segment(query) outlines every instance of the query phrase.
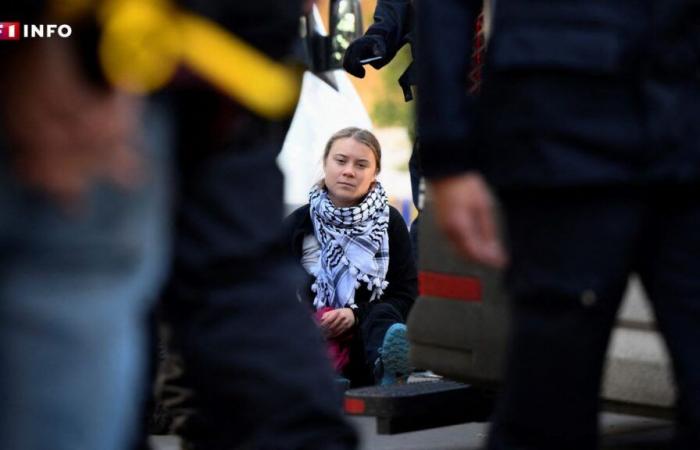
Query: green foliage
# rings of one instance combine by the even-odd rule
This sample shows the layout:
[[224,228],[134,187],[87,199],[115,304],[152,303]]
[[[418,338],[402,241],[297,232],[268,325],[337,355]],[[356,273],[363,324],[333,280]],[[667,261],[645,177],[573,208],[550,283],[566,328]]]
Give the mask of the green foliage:
[[413,131],[414,123],[414,101],[410,102],[405,102],[402,90],[398,83],[398,80],[412,60],[409,46],[407,45],[401,49],[390,63],[379,70],[379,73],[384,85],[383,91],[378,97],[375,102],[373,110],[370,114],[373,121],[376,125],[381,127],[394,126],[401,126]]

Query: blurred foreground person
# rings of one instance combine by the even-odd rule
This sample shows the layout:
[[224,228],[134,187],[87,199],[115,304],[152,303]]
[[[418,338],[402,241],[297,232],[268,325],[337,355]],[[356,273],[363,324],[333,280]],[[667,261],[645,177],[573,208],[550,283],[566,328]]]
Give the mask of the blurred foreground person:
[[286,234],[292,253],[309,275],[308,280],[298,291],[301,300],[312,308],[325,335],[336,371],[351,381],[352,387],[376,383],[386,385],[406,380],[411,371],[405,322],[417,294],[417,276],[408,233],[400,213],[388,204],[387,194],[376,178],[381,168],[381,147],[375,136],[367,130],[350,127],[338,131],[328,140],[323,157],[324,178],[311,189],[309,203],[296,210],[285,221]]
[[[164,315],[170,326],[172,351],[176,370],[168,372],[163,394],[166,407],[176,414],[171,431],[181,435],[187,448],[210,450],[244,448],[261,450],[310,449],[327,450],[355,448],[354,432],[344,421],[331,367],[324,353],[322,338],[306,308],[297,301],[294,290],[303,275],[301,268],[290,258],[282,241],[283,177],[276,163],[290,120],[272,120],[259,116],[207,85],[194,82],[177,88],[171,97],[176,116],[178,152],[177,171],[178,181],[174,266],[163,298]],[[298,38],[298,25],[302,10],[302,1],[269,0],[253,2],[185,1],[180,3],[195,12],[208,15],[276,62],[288,58]],[[235,70],[248,70],[243,60]]]
[[[430,180],[438,221],[457,247],[469,259],[496,267],[508,266],[507,283],[514,305],[506,383],[490,436],[489,449],[596,449],[599,395],[605,351],[629,274],[638,273],[654,306],[658,327],[665,337],[673,360],[678,393],[676,449],[700,449],[700,360],[695,349],[700,339],[700,237],[700,128],[695,124],[700,113],[700,10],[694,1],[559,1],[497,1],[480,97],[465,96],[465,77],[471,45],[469,29],[478,13],[479,1],[422,1],[418,4],[419,70],[419,129],[423,142],[423,166]],[[504,249],[494,214],[494,191],[505,212],[508,250]]]
[[[167,126],[156,104],[148,104],[113,89],[89,75],[88,62],[74,39],[53,38],[2,42],[3,63],[0,78],[0,330],[0,448],[7,450],[125,450],[135,427],[139,394],[143,381],[146,314],[164,273],[166,233],[166,205],[164,191]],[[44,13],[36,2],[0,6],[3,19],[39,22]]]

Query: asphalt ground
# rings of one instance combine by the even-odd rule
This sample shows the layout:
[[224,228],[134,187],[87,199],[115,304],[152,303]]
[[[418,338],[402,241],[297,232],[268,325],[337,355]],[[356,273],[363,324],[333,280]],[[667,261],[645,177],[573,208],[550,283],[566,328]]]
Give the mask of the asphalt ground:
[[[488,424],[465,424],[389,436],[377,434],[374,419],[367,417],[350,417],[350,421],[357,428],[361,442],[359,450],[479,450],[483,447],[488,431]],[[602,414],[602,450],[671,450],[672,424],[668,421],[613,414]],[[174,436],[152,436],[151,441],[154,450],[180,450],[178,438]]]

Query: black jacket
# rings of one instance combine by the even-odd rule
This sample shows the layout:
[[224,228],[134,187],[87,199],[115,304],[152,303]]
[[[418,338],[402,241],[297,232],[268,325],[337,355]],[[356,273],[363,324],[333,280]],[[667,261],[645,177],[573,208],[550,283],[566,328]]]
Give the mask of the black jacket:
[[695,182],[700,180],[700,133],[696,124],[700,113],[700,11],[695,0],[497,0],[480,95],[474,99],[465,94],[465,80],[472,47],[473,24],[482,2],[477,0],[423,1],[418,4],[417,20],[420,99],[418,103],[419,133],[422,139],[422,161],[426,176],[435,178],[472,170],[483,172],[494,185],[504,187],[548,187],[627,184],[658,182]]
[[[385,43],[387,52],[384,64],[390,62],[401,48],[407,44],[414,45],[414,9],[412,0],[378,0],[373,17],[374,21],[365,34],[381,36]],[[404,72],[399,79],[399,83],[402,88],[406,101],[412,100],[411,86],[416,84],[414,64],[412,62]]]
[[[411,249],[411,244],[406,225],[400,213],[394,208],[390,206],[390,215],[388,231],[389,239],[389,264],[386,279],[389,283],[381,298],[375,301],[391,303],[407,318],[410,309],[417,295],[417,272]],[[308,204],[299,208],[286,218],[284,224],[285,236],[290,246],[289,248],[296,261],[300,263],[302,254],[302,248],[304,236],[314,233]],[[358,318],[360,323],[366,316],[371,293],[363,282],[355,294],[355,302],[358,306]],[[300,289],[300,296],[309,303],[313,302],[314,295],[310,288],[313,280],[310,275],[307,284]]]

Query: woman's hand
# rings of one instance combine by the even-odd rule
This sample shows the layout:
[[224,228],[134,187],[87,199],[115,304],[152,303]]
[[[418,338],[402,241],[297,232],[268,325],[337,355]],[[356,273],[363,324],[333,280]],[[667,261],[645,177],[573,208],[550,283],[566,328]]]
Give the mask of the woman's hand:
[[339,309],[331,310],[323,314],[320,321],[320,326],[327,336],[328,337],[333,338],[342,334],[353,326],[355,322],[355,318],[353,312],[350,308],[341,308]]

